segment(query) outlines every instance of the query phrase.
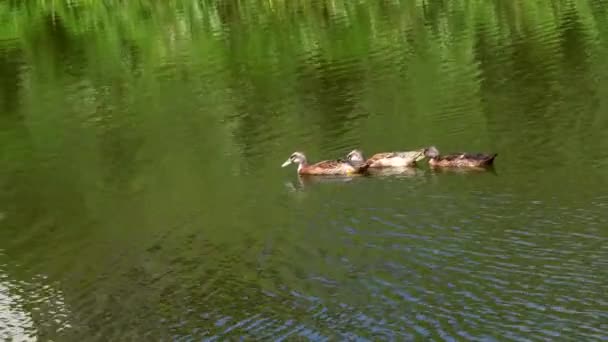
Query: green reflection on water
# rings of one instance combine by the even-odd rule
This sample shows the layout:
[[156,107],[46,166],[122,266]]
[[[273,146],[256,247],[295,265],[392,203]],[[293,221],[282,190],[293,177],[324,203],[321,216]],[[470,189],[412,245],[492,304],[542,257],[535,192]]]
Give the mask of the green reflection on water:
[[[389,1],[239,1],[92,2],[13,1],[0,3],[0,186],[0,298],[11,298],[19,327],[41,338],[120,338],[249,335],[260,339],[284,335],[388,337],[457,336],[528,336],[555,333],[588,340],[607,335],[602,326],[606,271],[606,196],[608,85],[608,30],[605,1],[504,2],[494,1],[411,2]],[[311,160],[337,158],[358,146],[368,153],[432,145],[446,152],[460,150],[499,152],[495,173],[432,173],[425,167],[406,175],[354,179],[348,182],[300,183],[293,170],[278,167],[293,150],[304,150]]]

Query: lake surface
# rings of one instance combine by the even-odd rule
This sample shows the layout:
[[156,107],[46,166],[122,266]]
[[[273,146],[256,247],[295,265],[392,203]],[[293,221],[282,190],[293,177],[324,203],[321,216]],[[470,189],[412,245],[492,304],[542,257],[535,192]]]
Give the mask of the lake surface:
[[[472,1],[143,1],[4,2],[0,2],[0,339],[58,341],[161,340],[362,340],[607,341],[608,335],[608,4],[607,0]],[[433,145],[443,151],[498,152],[495,168],[486,172],[432,172],[425,164],[405,173],[326,180],[297,178],[295,167],[279,168],[292,151],[303,150],[312,161],[342,157],[355,147],[367,153],[413,149]]]

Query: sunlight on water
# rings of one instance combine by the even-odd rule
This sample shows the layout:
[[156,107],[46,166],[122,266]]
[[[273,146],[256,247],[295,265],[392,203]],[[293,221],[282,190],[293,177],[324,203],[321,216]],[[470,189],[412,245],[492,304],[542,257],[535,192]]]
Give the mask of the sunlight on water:
[[28,331],[35,331],[32,320],[26,312],[14,309],[15,303],[19,301],[12,298],[7,287],[0,283],[0,337],[4,340],[33,341],[37,340],[31,336],[35,334],[26,333]]

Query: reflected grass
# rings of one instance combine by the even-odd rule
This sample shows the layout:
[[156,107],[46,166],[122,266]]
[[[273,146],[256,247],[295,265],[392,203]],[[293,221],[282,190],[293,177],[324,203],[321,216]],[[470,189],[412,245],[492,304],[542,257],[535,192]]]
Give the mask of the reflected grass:
[[[358,281],[372,278],[388,255],[396,268],[387,273],[411,279],[405,269],[420,272],[420,288],[429,286],[424,256],[415,250],[426,243],[432,251],[453,250],[449,263],[468,265],[462,257],[474,242],[514,249],[513,256],[535,254],[492,239],[497,231],[542,222],[520,214],[527,201],[494,205],[496,212],[517,218],[500,226],[488,221],[472,221],[450,241],[440,239],[444,228],[479,211],[480,204],[470,200],[470,191],[481,190],[534,200],[556,197],[577,204],[606,185],[606,177],[574,166],[577,162],[606,164],[605,114],[608,100],[606,11],[595,1],[342,1],[85,1],[4,1],[0,7],[0,89],[2,158],[0,206],[4,215],[0,249],[7,251],[10,277],[26,280],[44,272],[63,289],[79,323],[75,338],[93,334],[109,338],[128,331],[135,334],[168,328],[157,324],[160,318],[178,322],[187,311],[192,327],[216,323],[197,319],[212,305],[219,309],[209,315],[219,320],[228,315],[247,319],[246,307],[290,318],[282,298],[263,295],[261,289],[283,293],[324,293],[303,280],[315,272],[337,279],[343,301],[360,310],[357,294],[371,294]],[[295,175],[276,168],[286,155],[300,147],[322,160],[359,147],[372,152],[433,144],[466,150],[487,149],[501,153],[498,181],[494,170],[430,169],[382,170],[377,177],[302,177],[284,184]],[[535,214],[565,217],[553,204]],[[585,233],[589,223],[569,217],[571,226]],[[56,325],[45,319],[37,323],[54,337]],[[563,236],[565,245],[554,250],[569,252],[576,238]],[[106,317],[117,317],[115,326],[103,324]],[[378,317],[386,317],[387,307],[380,303]],[[161,312],[149,305],[161,299]],[[556,228],[537,225],[539,233]],[[571,269],[585,273],[583,264]],[[436,265],[446,261],[437,254]],[[308,316],[303,310],[294,320]]]

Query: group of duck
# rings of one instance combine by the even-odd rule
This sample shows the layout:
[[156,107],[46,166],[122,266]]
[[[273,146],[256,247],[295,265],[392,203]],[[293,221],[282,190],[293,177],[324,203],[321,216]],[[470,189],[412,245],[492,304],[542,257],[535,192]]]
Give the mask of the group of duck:
[[405,168],[414,167],[421,161],[426,158],[431,168],[485,168],[493,165],[494,160],[497,155],[496,153],[489,154],[483,153],[453,153],[441,155],[435,146],[429,147],[412,151],[384,152],[375,154],[369,158],[365,159],[362,152],[357,149],[350,152],[344,159],[328,160],[321,161],[313,164],[309,164],[305,155],[301,152],[294,152],[282,165],[283,168],[291,164],[298,164],[297,172],[301,175],[331,175],[335,176],[344,175],[365,174],[374,169],[399,168]]

